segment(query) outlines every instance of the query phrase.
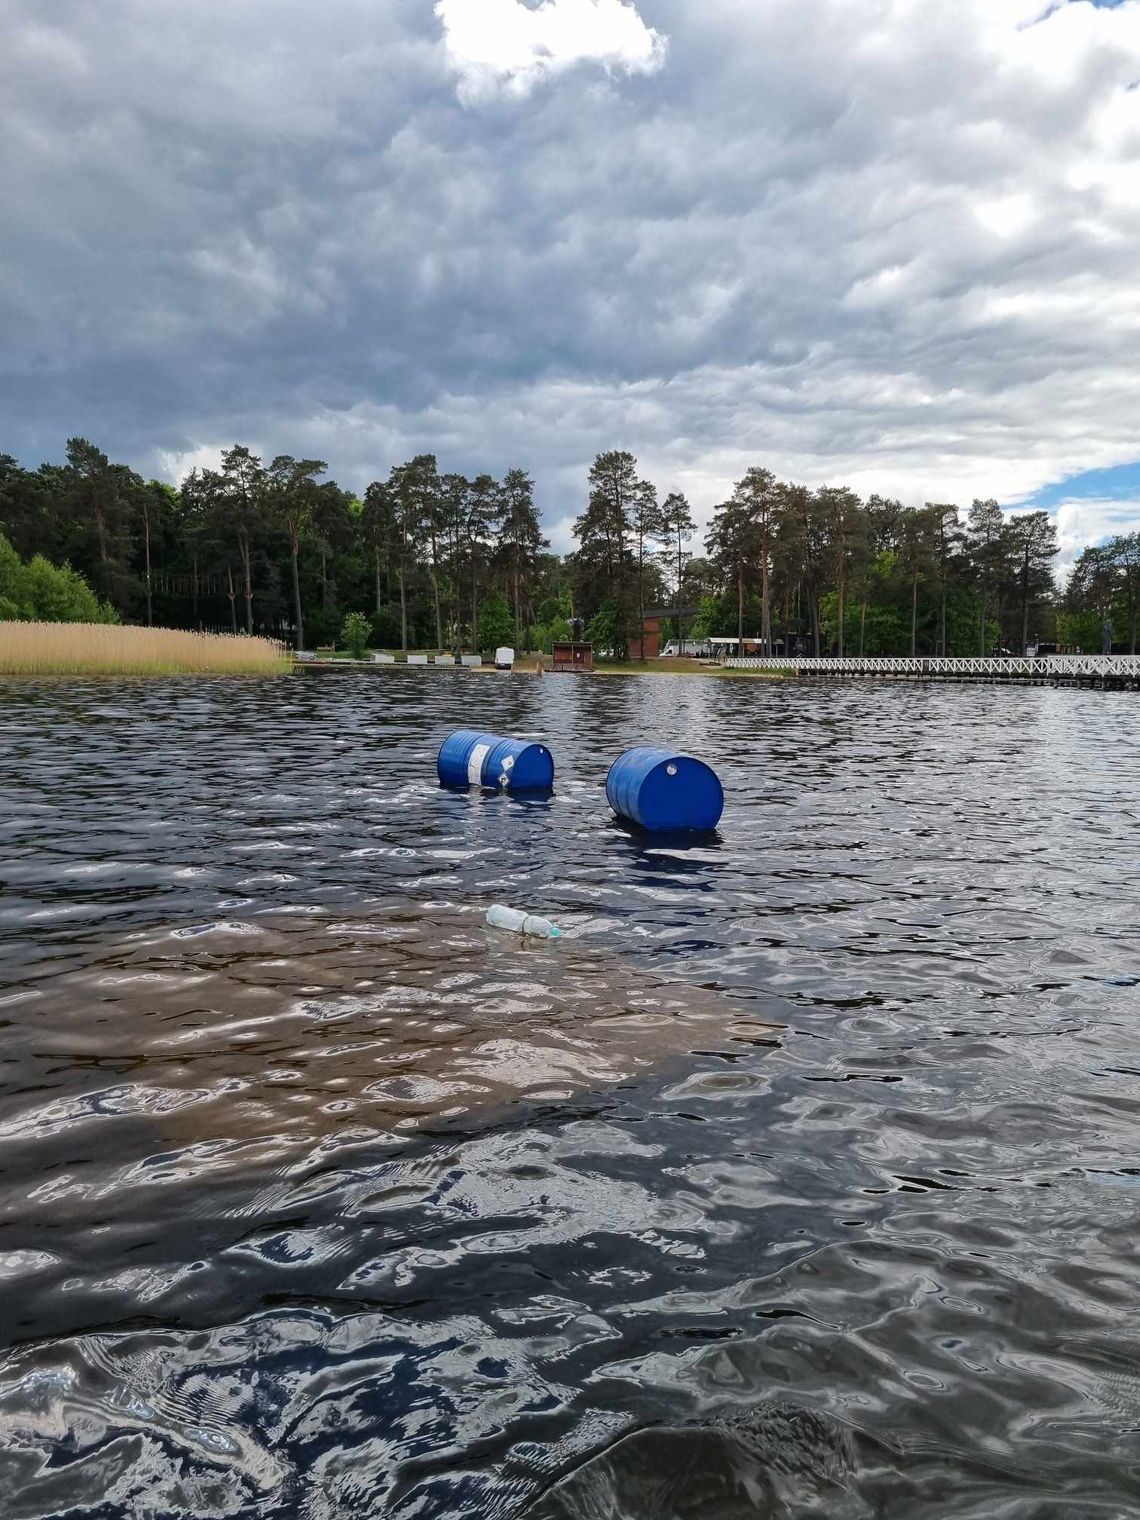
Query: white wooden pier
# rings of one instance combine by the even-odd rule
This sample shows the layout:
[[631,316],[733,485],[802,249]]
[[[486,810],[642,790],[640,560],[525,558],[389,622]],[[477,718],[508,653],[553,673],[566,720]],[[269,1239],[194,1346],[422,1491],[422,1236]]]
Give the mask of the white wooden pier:
[[776,656],[730,657],[723,664],[729,669],[788,672],[804,677],[874,678],[878,679],[1081,686],[1114,689],[1140,690],[1140,655],[1049,655],[1039,657],[1021,656],[964,658],[938,657],[848,657]]

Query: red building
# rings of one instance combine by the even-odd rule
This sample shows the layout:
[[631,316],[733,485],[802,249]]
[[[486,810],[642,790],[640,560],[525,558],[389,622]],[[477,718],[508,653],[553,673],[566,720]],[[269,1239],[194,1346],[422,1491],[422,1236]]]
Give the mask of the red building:
[[628,655],[629,660],[654,659],[660,655],[660,631],[661,615],[647,612],[644,617],[641,637],[634,636],[629,640]]
[[676,620],[682,628],[687,627],[700,611],[697,606],[676,608],[648,608],[644,614],[641,637],[634,636],[629,640],[628,655],[629,660],[654,659],[661,655],[661,624],[668,620]]
[[583,642],[561,641],[553,641],[552,646],[552,672],[589,672],[593,670],[592,653],[592,644]]

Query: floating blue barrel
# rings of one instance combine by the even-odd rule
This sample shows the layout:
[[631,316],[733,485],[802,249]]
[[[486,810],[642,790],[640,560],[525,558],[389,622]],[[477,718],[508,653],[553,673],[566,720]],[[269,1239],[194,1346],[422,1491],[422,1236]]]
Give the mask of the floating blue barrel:
[[712,830],[723,812],[723,789],[715,772],[704,762],[663,748],[639,747],[626,751],[610,766],[606,782],[607,801],[617,814],[651,831]]
[[445,739],[438,753],[437,766],[440,783],[447,786],[477,785],[514,791],[552,788],[554,776],[554,762],[549,750],[541,744],[470,730],[456,730]]

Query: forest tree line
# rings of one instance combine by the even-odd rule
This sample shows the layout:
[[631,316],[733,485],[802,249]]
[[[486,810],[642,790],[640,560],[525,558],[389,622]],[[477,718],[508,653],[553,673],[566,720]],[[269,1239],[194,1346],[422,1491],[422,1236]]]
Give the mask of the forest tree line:
[[[719,634],[758,639],[766,652],[906,655],[1017,652],[1042,639],[1099,652],[1108,622],[1116,648],[1135,652],[1140,604],[1140,534],[1125,534],[1081,551],[1062,589],[1055,581],[1056,529],[1044,510],[1005,514],[994,499],[914,506],[834,485],[812,490],[752,467],[715,509],[702,541],[683,493],[659,491],[626,450],[599,453],[589,470],[572,554],[550,553],[531,477],[522,468],[472,477],[441,471],[435,456],[426,453],[393,467],[359,496],[330,480],[322,460],[280,454],[267,462],[241,444],[224,452],[218,469],[192,469],[177,488],[142,477],[82,438],[72,438],[63,462],[31,470],[0,454],[0,530],[9,545],[7,564],[37,565],[41,603],[55,605],[43,590],[50,567],[79,573],[108,615],[132,622],[281,636],[301,647],[333,643],[348,611],[367,614],[374,648],[488,649],[503,641],[529,650],[578,632],[620,657],[641,626],[646,609],[670,611],[665,630],[690,639]],[[0,602],[0,616],[30,616],[27,596]]]

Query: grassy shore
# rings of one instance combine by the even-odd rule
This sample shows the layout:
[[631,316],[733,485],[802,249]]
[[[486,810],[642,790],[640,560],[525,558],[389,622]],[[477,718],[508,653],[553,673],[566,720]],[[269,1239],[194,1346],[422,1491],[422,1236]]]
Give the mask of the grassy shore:
[[0,675],[56,675],[115,674],[127,675],[218,674],[279,674],[291,667],[283,646],[273,640],[197,633],[181,630],[100,624],[0,622]]
[[[601,676],[647,676],[673,674],[743,680],[773,680],[794,679],[794,672],[786,670],[730,670],[705,660],[689,658],[659,657],[644,661],[596,661],[591,674]],[[537,673],[540,666],[544,673],[550,673],[552,663],[550,655],[521,654],[516,657],[514,668],[516,673]],[[368,663],[370,655],[362,662],[355,661],[345,651],[325,652],[316,661],[302,662],[318,668],[328,662],[355,664]],[[403,651],[382,651],[394,655],[394,662],[368,666],[381,672],[408,669]],[[474,674],[496,674],[494,667],[487,659],[481,667],[462,667]],[[434,665],[436,651],[412,650],[407,653],[430,655]],[[448,663],[444,668],[457,668]]]

